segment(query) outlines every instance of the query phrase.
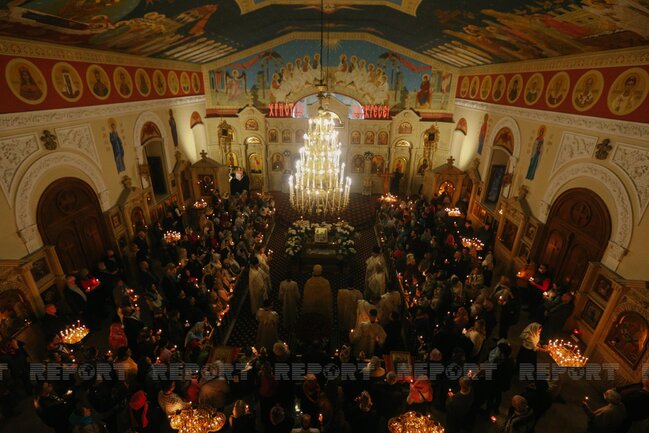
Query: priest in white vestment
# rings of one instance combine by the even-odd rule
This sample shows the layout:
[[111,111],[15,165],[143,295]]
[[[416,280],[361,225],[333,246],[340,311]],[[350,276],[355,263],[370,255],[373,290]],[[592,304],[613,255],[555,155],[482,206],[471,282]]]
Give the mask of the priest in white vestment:
[[257,347],[265,347],[269,354],[274,344],[279,338],[278,332],[279,318],[278,313],[272,310],[271,301],[267,299],[264,302],[263,307],[259,308],[256,314],[256,318],[258,322],[258,328],[256,340]]
[[382,326],[384,326],[389,322],[391,313],[394,312],[399,312],[401,305],[401,294],[396,287],[391,287],[389,292],[382,295],[380,300],[378,309],[379,313],[379,320]]
[[350,285],[348,288],[342,288],[337,291],[337,306],[339,327],[341,331],[348,332],[356,323],[356,318],[358,302],[364,298],[360,290],[356,289]]
[[370,277],[368,281],[368,286],[366,292],[366,298],[371,300],[372,299],[379,298],[386,292],[387,278],[384,268],[377,267],[374,273]]
[[372,254],[366,261],[366,271],[365,280],[366,288],[368,287],[370,278],[379,268],[386,270],[387,268],[384,257],[382,255],[379,247],[375,246],[373,249]]
[[313,276],[306,281],[304,288],[304,293],[302,314],[317,314],[327,319],[329,324],[333,324],[332,293],[329,281],[322,276],[322,266],[316,264],[313,269]]
[[248,284],[251,312],[254,317],[259,309],[263,305],[263,301],[268,298],[268,292],[270,288],[268,285],[268,279],[265,273],[260,269],[258,259],[254,257],[250,259],[249,279]]
[[290,274],[286,279],[281,282],[279,286],[279,297],[282,307],[282,321],[285,328],[289,329],[293,327],[297,321],[298,307],[301,297],[298,285],[296,281],[291,279]]
[[354,356],[358,357],[360,354],[364,354],[366,359],[374,356],[377,346],[381,346],[385,341],[387,335],[383,328],[378,322],[378,313],[376,309],[372,309],[369,313],[370,318],[369,321],[362,322],[359,326],[350,332],[350,340],[352,347]]
[[369,311],[377,308],[378,299],[371,300],[372,302],[362,299],[357,302],[356,317],[356,323],[355,327],[357,327],[364,322],[369,321],[370,318]]

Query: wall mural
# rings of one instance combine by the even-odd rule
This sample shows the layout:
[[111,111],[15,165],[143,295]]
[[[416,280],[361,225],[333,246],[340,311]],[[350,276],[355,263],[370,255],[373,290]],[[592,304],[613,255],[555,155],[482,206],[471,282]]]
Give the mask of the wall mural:
[[[324,10],[333,38],[339,32],[359,32],[387,40],[450,65],[461,67],[516,61],[646,45],[649,38],[649,28],[646,24],[649,8],[644,0],[607,1],[595,0],[559,0],[540,2],[535,0],[503,1],[477,0],[462,3],[413,0],[365,1],[341,1],[325,2]],[[319,32],[321,10],[318,1],[269,0],[196,0],[192,2],[141,0],[101,1],[95,0],[14,0],[0,6],[0,35],[19,35],[43,41],[119,51],[132,54],[200,63],[209,62],[233,53],[250,49],[269,40],[295,32]]]
[[486,102],[503,104],[545,110],[610,118],[618,118],[631,121],[646,122],[646,114],[649,110],[649,66],[641,67],[619,67],[562,71],[558,72],[548,71],[533,73],[468,76],[462,76],[455,96],[461,98],[479,100],[478,95],[472,96],[468,84],[478,80],[481,84],[488,80],[494,80],[493,89]]
[[337,41],[329,47],[329,59],[323,72],[319,51],[319,41],[307,41],[301,40],[287,43],[268,51],[261,52],[208,72],[210,105],[214,107],[241,107],[250,103],[260,109],[266,108],[268,104],[295,102],[306,94],[315,92],[315,84],[323,73],[328,82],[330,91],[350,96],[363,104],[387,104],[395,110],[413,107],[425,111],[448,110],[452,74],[438,69],[364,41]]
[[[201,73],[186,71],[172,71],[148,68],[139,68],[106,64],[90,64],[83,62],[58,62],[50,59],[32,58],[13,58],[9,56],[0,56],[0,80],[4,77],[6,85],[0,85],[0,100],[9,102],[0,105],[0,113],[18,112],[84,106],[171,97],[202,94],[203,83]],[[185,79],[185,84],[179,82],[178,74]],[[167,87],[167,76],[171,76],[172,80]],[[191,84],[193,79],[198,87]]]

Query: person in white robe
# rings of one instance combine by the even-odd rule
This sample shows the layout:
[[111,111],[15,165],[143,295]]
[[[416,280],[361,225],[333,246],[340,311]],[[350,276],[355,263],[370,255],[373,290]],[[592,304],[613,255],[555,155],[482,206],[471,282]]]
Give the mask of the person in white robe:
[[369,321],[362,322],[358,327],[350,331],[350,340],[352,347],[354,356],[358,357],[360,354],[364,354],[366,359],[374,356],[378,344],[380,347],[385,341],[387,335],[383,328],[378,322],[378,313],[376,309],[372,309],[369,314],[370,318]]
[[390,291],[381,296],[378,309],[379,313],[379,320],[382,326],[384,326],[389,322],[390,318],[390,314],[393,312],[399,312],[401,304],[401,295],[399,291],[396,287],[391,287]]
[[357,302],[356,317],[356,322],[355,327],[357,327],[362,323],[368,321],[370,317],[369,314],[370,310],[377,308],[376,304],[378,303],[378,299],[374,299],[371,301],[369,301],[362,299]]
[[253,257],[250,262],[249,277],[248,285],[251,311],[251,314],[254,316],[259,308],[263,305],[263,301],[268,298],[268,290],[269,292],[268,280],[265,273],[259,268],[259,264],[257,258]]
[[366,288],[368,287],[370,278],[379,268],[386,270],[387,268],[383,255],[382,255],[379,246],[374,246],[372,254],[366,261],[366,271],[365,280]]
[[337,300],[338,322],[341,331],[348,332],[356,323],[356,318],[358,302],[364,298],[361,291],[349,285],[349,287],[339,289],[337,293]]
[[384,268],[377,267],[375,272],[370,276],[368,283],[368,287],[366,293],[366,297],[369,299],[379,298],[386,292],[387,278]]
[[269,352],[271,351],[274,344],[279,338],[278,330],[279,320],[279,314],[272,309],[271,302],[269,299],[265,300],[262,308],[259,308],[256,314],[256,318],[258,322],[258,328],[256,340],[257,347],[264,347]]
[[298,307],[301,297],[299,288],[297,282],[291,279],[290,274],[286,279],[281,282],[279,286],[279,297],[282,307],[282,318],[283,326],[288,329],[292,328],[297,321]]
[[312,277],[307,280],[304,286],[304,292],[302,314],[317,314],[327,319],[329,324],[333,324],[333,312],[332,307],[333,303],[331,287],[329,281],[322,276],[322,265],[314,265]]

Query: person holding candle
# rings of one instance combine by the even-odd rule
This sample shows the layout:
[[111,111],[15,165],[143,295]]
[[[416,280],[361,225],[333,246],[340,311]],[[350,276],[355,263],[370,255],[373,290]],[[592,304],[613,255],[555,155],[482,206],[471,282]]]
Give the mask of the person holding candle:
[[524,397],[520,395],[516,395],[512,397],[512,401],[508,416],[501,428],[501,433],[533,433],[535,421],[533,412]]
[[604,392],[604,399],[607,404],[604,406],[594,410],[590,407],[589,403],[586,399],[582,402],[582,406],[588,418],[588,424],[587,433],[606,433],[617,432],[619,428],[623,425],[627,415],[627,411],[622,401],[621,395],[614,389],[610,389]]
[[517,363],[521,371],[525,371],[527,373],[535,373],[537,362],[537,352],[540,348],[539,344],[542,330],[542,325],[536,322],[532,322],[520,333],[521,345],[517,357]]

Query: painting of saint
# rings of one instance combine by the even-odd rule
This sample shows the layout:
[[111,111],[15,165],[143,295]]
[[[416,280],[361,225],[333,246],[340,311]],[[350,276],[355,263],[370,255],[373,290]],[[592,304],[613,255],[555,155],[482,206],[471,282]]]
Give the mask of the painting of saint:
[[542,93],[543,83],[543,77],[540,73],[536,73],[530,78],[525,87],[524,94],[524,100],[527,105],[533,105],[539,100]]
[[249,160],[250,172],[253,174],[261,174],[262,172],[262,162],[260,157],[258,153],[254,153],[249,156]]
[[431,92],[431,87],[430,78],[428,74],[423,74],[419,89],[416,94],[417,108],[427,108],[430,106]]
[[271,143],[277,143],[278,141],[278,133],[277,129],[270,129],[268,133],[268,141]]
[[199,77],[197,73],[192,73],[192,89],[194,93],[199,93],[200,89],[200,81]]
[[155,70],[153,74],[153,81],[156,92],[159,96],[163,96],[166,92],[166,80],[163,73],[159,70]]
[[116,123],[114,119],[109,119],[109,125],[110,129],[109,136],[109,140],[111,144],[115,162],[118,173],[125,171],[124,154],[124,150],[122,141],[118,133]]
[[113,75],[113,81],[116,89],[120,96],[127,98],[131,96],[132,92],[132,80],[125,68],[119,67],[114,70]]
[[279,153],[275,153],[272,157],[272,171],[283,171],[284,169],[284,160],[283,156]]
[[44,97],[44,92],[34,78],[33,71],[26,65],[22,65],[17,69],[20,77],[19,94],[22,100],[32,102],[42,100]]
[[489,115],[485,114],[483,118],[483,120],[481,128],[479,132],[477,153],[481,155],[483,148],[486,137],[487,129],[488,125]]
[[646,351],[649,340],[649,324],[645,318],[639,313],[632,311],[628,311],[620,314],[620,315],[611,329],[606,339],[606,343],[614,350],[625,359],[634,370],[642,359]]
[[463,98],[467,96],[469,89],[470,81],[469,77],[465,76],[462,81],[461,83],[460,92],[460,96]]
[[532,155],[526,176],[526,179],[533,180],[535,175],[536,170],[541,156],[544,140],[544,136],[546,129],[545,125],[540,126],[538,131],[537,136],[532,146]]
[[549,107],[554,108],[560,105],[565,99],[567,95],[567,91],[569,87],[570,82],[568,74],[565,72],[559,72],[552,77],[548,84],[546,92],[546,102]]
[[173,113],[172,109],[169,109],[168,114],[169,112],[169,123],[171,131],[172,139],[175,147],[178,147],[178,136],[176,122]]
[[182,91],[186,94],[190,92],[191,86],[189,75],[187,72],[182,72],[180,78],[180,83]]
[[491,170],[487,191],[486,200],[487,203],[496,203],[500,195],[500,191],[505,171],[505,165],[492,165]]
[[602,74],[598,71],[592,70],[581,76],[575,85],[573,92],[573,106],[578,111],[586,111],[596,104],[600,97],[602,92],[603,80]]
[[513,103],[517,100],[519,96],[522,89],[522,77],[519,75],[515,75],[510,82],[507,89],[507,98],[508,102]]
[[385,162],[383,157],[379,155],[375,155],[372,157],[371,164],[371,169],[372,173],[382,174],[385,170]]
[[291,141],[291,131],[288,129],[286,129],[282,131],[282,142],[285,143],[290,143]]
[[496,80],[494,84],[492,97],[496,101],[500,100],[504,93],[505,85],[505,78],[503,75],[499,75]]
[[356,155],[353,157],[352,166],[352,173],[363,173],[365,160],[363,156],[361,155]]
[[408,134],[412,133],[412,125],[408,122],[404,122],[399,125],[399,134]]
[[238,165],[238,160],[237,155],[233,152],[227,152],[225,160],[226,160],[226,164],[230,167],[237,167]]
[[135,79],[136,87],[139,93],[143,96],[149,96],[151,87],[150,79],[148,75],[145,70],[141,69],[137,69],[135,75]]
[[169,87],[170,92],[174,95],[178,94],[179,90],[179,82],[178,77],[175,71],[169,71],[168,73],[167,80]]
[[394,172],[399,172],[403,174],[405,172],[406,162],[405,158],[401,157],[399,157],[394,160],[393,169]]
[[190,128],[192,128],[196,125],[199,124],[203,124],[202,118],[198,112],[195,111],[191,113],[190,120]]
[[378,135],[378,144],[381,145],[387,145],[388,143],[388,133],[385,131],[380,131]]
[[240,73],[238,69],[233,69],[231,73],[226,73],[226,92],[228,96],[228,100],[232,101],[236,100],[241,97],[244,93],[247,94],[246,81],[246,72]]
[[81,98],[83,91],[83,85],[80,77],[77,71],[70,65],[63,62],[59,62],[52,68],[52,81],[55,89],[62,98],[69,102],[76,102]]
[[351,134],[351,144],[360,144],[361,142],[361,133],[358,131],[353,131]]
[[480,88],[480,97],[482,100],[486,100],[491,92],[492,80],[491,76],[487,75],[483,80],[481,85]]
[[475,75],[471,81],[471,84],[469,93],[469,97],[473,99],[477,96],[479,88],[479,78]]
[[619,75],[614,82],[609,91],[608,96],[608,105],[609,109],[613,114],[622,116],[630,113],[634,111],[642,104],[646,97],[649,90],[649,74],[641,68],[632,68]]
[[429,167],[430,166],[429,161],[427,158],[422,158],[419,163],[417,169],[417,175],[422,176],[423,176],[426,171]]
[[367,131],[365,134],[365,139],[364,143],[367,144],[374,144],[375,139],[375,135],[373,131]]
[[86,75],[86,81],[88,85],[95,97],[102,100],[107,99],[110,93],[110,82],[106,73],[102,68],[96,65],[92,65],[92,66],[88,68]]

